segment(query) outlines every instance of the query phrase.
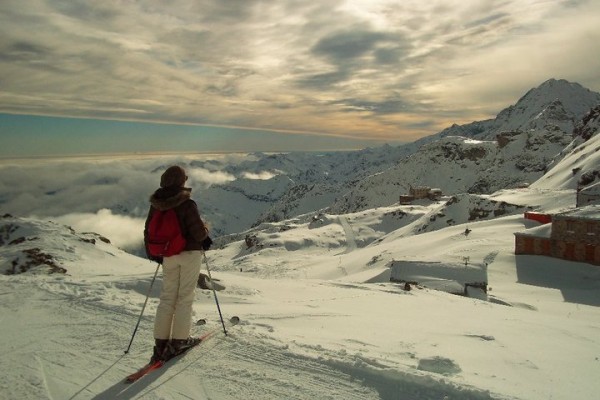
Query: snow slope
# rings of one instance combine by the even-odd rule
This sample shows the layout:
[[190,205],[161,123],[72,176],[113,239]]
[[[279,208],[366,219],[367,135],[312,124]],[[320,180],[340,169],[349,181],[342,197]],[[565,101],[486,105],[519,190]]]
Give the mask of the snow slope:
[[[600,135],[597,134],[586,141],[575,141],[576,147],[566,149],[566,155],[546,174],[532,185],[532,187],[542,189],[576,189],[579,187],[583,187],[600,180]],[[587,175],[589,179],[582,179]]]
[[[462,225],[400,239],[389,238],[379,244],[347,252],[344,247],[318,252],[312,246],[265,251],[254,256],[251,263],[239,264],[231,256],[235,246],[209,253],[212,273],[228,286],[218,297],[226,315],[241,315],[243,324],[230,330],[229,337],[219,336],[169,367],[131,386],[121,383],[124,376],[143,364],[150,354],[152,318],[157,304],[158,286],[152,290],[146,312],[129,355],[123,355],[156,267],[152,263],[123,254],[100,241],[95,245],[65,239],[53,253],[80,255],[62,262],[69,274],[1,276],[2,284],[2,382],[0,392],[6,399],[111,399],[115,398],[184,399],[378,398],[387,399],[549,399],[593,398],[599,387],[600,272],[598,267],[545,258],[513,255],[513,232],[528,226],[519,215],[470,224],[471,233],[465,238]],[[409,293],[386,279],[388,260],[418,260],[456,265],[467,256],[472,264],[487,265],[491,301],[476,300],[416,286]],[[210,327],[218,327],[214,302],[209,292],[199,291],[194,308],[197,317],[208,317]],[[289,243],[311,236],[308,227],[296,229],[294,237],[280,238]]]

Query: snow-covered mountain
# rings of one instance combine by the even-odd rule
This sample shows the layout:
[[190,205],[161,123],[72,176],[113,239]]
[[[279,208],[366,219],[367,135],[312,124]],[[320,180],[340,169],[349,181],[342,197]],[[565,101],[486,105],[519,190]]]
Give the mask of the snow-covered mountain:
[[[461,194],[415,204],[374,208],[350,214],[312,213],[283,221],[264,223],[247,233],[255,236],[248,244],[243,233],[207,253],[212,274],[227,287],[217,295],[224,315],[240,315],[242,322],[227,335],[217,335],[177,361],[132,385],[123,384],[124,377],[146,362],[151,353],[153,317],[157,308],[161,276],[153,286],[156,264],[123,252],[98,235],[78,232],[65,226],[43,220],[5,215],[0,220],[0,270],[11,275],[1,275],[0,310],[1,320],[0,397],[8,399],[211,399],[216,400],[267,399],[432,399],[501,400],[592,399],[599,391],[600,270],[596,266],[545,257],[514,255],[514,232],[537,226],[537,222],[523,219],[522,211],[530,209],[553,212],[574,207],[575,186],[583,177],[576,172],[600,165],[600,135],[595,135],[572,149],[541,178],[527,188],[504,189],[492,194]],[[457,283],[466,270],[478,270],[491,289],[476,299],[430,289]],[[195,318],[208,318],[208,325],[194,328],[194,334],[219,327],[217,310],[211,292],[198,290],[194,308]],[[424,284],[407,287],[390,282],[391,266],[403,263],[413,267],[412,278]],[[130,351],[123,355],[135,329],[136,335]]]
[[[224,172],[238,179],[213,185],[204,189],[202,195],[203,211],[216,230],[217,235],[235,233],[264,221],[277,221],[326,207],[333,202],[340,192],[345,192],[357,181],[397,163],[413,151],[412,146],[403,146],[395,147],[386,145],[378,148],[369,148],[358,151],[329,152],[325,153],[298,152],[271,154],[256,153],[242,163],[225,167]],[[189,166],[205,168],[204,164],[197,161]]]
[[[408,192],[410,186],[429,186],[442,189],[446,195],[483,194],[534,182],[573,149],[597,131],[598,111],[585,118],[585,111],[600,103],[600,94],[563,80],[549,80],[526,94],[514,105],[504,110],[494,119],[449,128],[437,134],[400,146],[385,146],[357,151],[317,153],[295,152],[276,154],[248,154],[130,157],[116,162],[98,159],[41,160],[12,165],[9,161],[0,165],[0,210],[17,216],[49,218],[87,230],[97,230],[110,217],[134,233],[138,232],[147,212],[149,194],[155,189],[161,172],[172,163],[183,165],[187,170],[194,196],[215,237],[240,232],[265,222],[281,221],[311,212],[343,213],[397,204],[399,196]],[[101,233],[128,249],[140,253],[139,241],[115,239],[116,232],[107,227]],[[574,126],[576,139],[571,143]],[[124,239],[138,235],[126,234]],[[84,228],[82,221],[89,222]]]
[[[0,217],[0,275],[17,276],[22,274],[39,276],[41,281],[45,281],[45,276],[97,276],[98,271],[112,276],[148,272],[148,261],[130,254],[113,245],[108,238],[93,232],[78,232],[70,227],[52,222],[29,218],[16,217],[9,214]],[[94,296],[92,292],[81,297]],[[127,271],[123,270],[123,264],[127,265]]]
[[[387,180],[387,171],[371,177],[364,181],[373,186],[371,190],[364,190],[365,197],[353,200],[352,204],[361,206],[359,210],[346,210],[342,209],[313,211],[282,221],[266,221],[247,231],[220,237],[217,243],[221,246],[250,237],[253,243],[261,245],[249,251],[282,246],[278,236],[274,240],[272,234],[292,229],[299,224],[308,224],[311,228],[337,224],[339,219],[347,222],[347,229],[361,231],[361,239],[353,245],[360,248],[382,240],[393,231],[394,237],[409,236],[434,231],[457,225],[462,225],[509,215],[519,215],[528,210],[542,210],[553,212],[574,207],[576,202],[576,188],[592,187],[600,182],[600,135],[594,135],[590,140],[582,142],[563,155],[542,177],[526,187],[505,186],[491,194],[470,193],[457,191],[455,195],[447,195],[436,201],[418,200],[410,205],[399,205],[396,193],[404,187]],[[448,182],[459,188],[461,178],[468,179],[468,172],[474,170],[462,166],[469,162],[471,166],[477,165],[477,154],[485,154],[486,149],[495,148],[494,144],[461,138],[447,138],[426,146],[436,148],[436,144],[460,142],[466,148],[475,149],[463,157],[449,160],[435,177],[441,182]],[[346,246],[344,234],[342,240],[321,238],[320,243],[328,242],[327,246],[333,248]],[[555,194],[560,193],[560,202],[555,195],[548,197],[548,201],[542,200],[546,192]],[[439,153],[431,159],[443,158]],[[408,158],[416,158],[421,152]],[[423,169],[424,175],[430,171]],[[373,204],[380,204],[374,207],[369,207]],[[532,195],[536,200],[529,200]],[[430,165],[436,162],[430,160]]]
[[[255,217],[253,225],[282,220],[317,210],[333,213],[353,212],[397,203],[399,196],[408,193],[410,186],[428,186],[441,189],[448,195],[464,193],[491,193],[500,189],[521,186],[533,182],[542,176],[552,164],[559,161],[564,149],[572,143],[575,125],[590,126],[594,118],[583,119],[590,109],[600,104],[600,94],[568,81],[551,79],[526,93],[516,104],[501,111],[496,118],[464,125],[454,125],[439,133],[402,146],[395,147],[389,146],[361,151],[321,154],[291,154],[260,157],[258,164],[244,163],[244,168],[255,170],[263,169],[289,177],[288,185],[281,196],[244,209],[259,211],[258,215],[245,214],[246,222]],[[210,204],[226,204],[227,192],[238,184],[232,182],[208,189],[208,197],[215,192],[223,192],[223,202],[210,201]],[[227,226],[228,212],[213,211],[221,217],[216,226]],[[236,191],[241,196],[252,197],[251,193]],[[233,233],[233,229],[222,229],[221,233]]]
[[435,135],[420,141],[422,145],[418,150],[389,169],[361,180],[348,192],[336,199],[328,210],[335,213],[349,212],[394,204],[401,194],[408,194],[408,187],[425,186],[437,188],[448,194],[467,193],[491,193],[501,189],[526,185],[537,180],[568,151],[563,151],[581,143],[581,138],[574,141],[574,130],[576,126],[589,137],[593,134],[597,114],[589,110],[600,103],[600,94],[587,90],[579,85],[562,80],[550,80],[531,90],[514,105],[504,110],[494,119],[461,126],[455,125]]
[[531,131],[503,136],[495,141],[481,141],[463,137],[448,136],[422,146],[418,151],[387,170],[364,179],[355,184],[351,190],[338,198],[328,210],[335,213],[353,212],[374,207],[385,206],[397,203],[400,195],[408,194],[410,187],[426,186],[441,189],[443,193],[450,195],[464,193],[490,193],[505,188],[513,188],[526,185],[536,180],[544,174],[547,167],[562,150],[571,142],[572,138],[561,131]]
[[574,132],[573,131],[575,137],[579,137],[584,141],[589,139],[596,133],[600,130],[600,104],[590,110],[575,127]]
[[437,134],[423,140],[428,141],[435,140],[440,137],[451,136],[460,136],[476,138],[482,140],[495,140],[496,135],[506,132],[526,132],[532,129],[541,130],[548,128],[552,130],[558,128],[569,135],[577,122],[594,107],[600,104],[600,93],[594,92],[578,84],[562,80],[551,79],[530,90],[514,104],[504,109],[493,119],[462,125],[453,125]]

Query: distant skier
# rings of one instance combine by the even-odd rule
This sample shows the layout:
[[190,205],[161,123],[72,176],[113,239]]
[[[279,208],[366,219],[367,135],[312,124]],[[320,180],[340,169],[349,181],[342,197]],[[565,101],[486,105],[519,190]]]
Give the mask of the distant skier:
[[[160,187],[150,197],[151,204],[145,226],[144,235],[146,250],[150,259],[162,263],[163,267],[163,281],[160,297],[160,301],[156,314],[154,329],[155,346],[151,361],[156,361],[178,352],[187,347],[194,345],[197,340],[189,337],[192,323],[192,306],[200,270],[203,252],[211,243],[208,230],[200,216],[197,205],[191,198],[191,189],[184,187],[187,178],[185,170],[179,166],[171,166],[161,176]],[[153,256],[149,253],[148,246],[149,240],[149,225],[155,212],[174,209],[182,235],[185,239],[185,247],[181,253],[164,258]]]

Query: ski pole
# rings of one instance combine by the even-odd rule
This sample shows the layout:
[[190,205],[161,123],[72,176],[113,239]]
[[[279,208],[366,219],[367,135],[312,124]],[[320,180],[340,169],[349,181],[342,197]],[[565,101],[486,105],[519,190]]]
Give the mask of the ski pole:
[[126,355],[129,351],[137,331],[143,314],[150,294],[158,273],[159,268],[161,265],[161,263],[157,263],[157,267],[154,275],[149,287],[147,295],[145,300],[139,317],[131,338],[131,339],[127,348],[124,352]]
[[223,318],[215,289],[213,283],[209,266],[205,252],[204,253],[203,251],[204,261],[206,265],[208,277],[211,284],[211,286],[214,297],[223,329],[225,335],[227,336],[227,332]]

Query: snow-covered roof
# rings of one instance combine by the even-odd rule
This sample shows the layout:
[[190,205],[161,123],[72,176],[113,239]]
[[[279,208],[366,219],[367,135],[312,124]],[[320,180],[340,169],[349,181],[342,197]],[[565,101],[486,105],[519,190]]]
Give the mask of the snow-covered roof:
[[600,181],[595,183],[594,183],[581,189],[580,192],[591,195],[600,195]]
[[411,282],[417,282],[425,286],[451,292],[458,288],[462,291],[465,283],[482,282],[488,282],[487,273],[484,267],[478,264],[450,263],[415,261],[393,261],[391,264],[391,276],[396,279]]
[[524,236],[539,237],[546,238],[550,238],[552,229],[552,224],[545,224],[519,232],[515,232],[515,235]]
[[582,207],[576,208],[571,210],[556,214],[553,219],[567,218],[571,218],[573,217],[581,219],[585,219],[600,220],[600,205],[596,204],[589,205]]

